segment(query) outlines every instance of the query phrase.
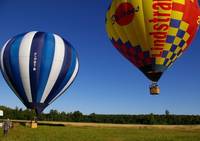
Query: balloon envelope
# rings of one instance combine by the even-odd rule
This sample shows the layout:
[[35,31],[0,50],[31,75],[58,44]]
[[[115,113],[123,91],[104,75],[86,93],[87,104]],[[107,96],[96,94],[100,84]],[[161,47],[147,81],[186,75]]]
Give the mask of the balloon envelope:
[[197,0],[127,0],[113,0],[111,4],[108,9],[106,17],[106,29],[109,37],[111,41],[117,50],[133,64],[138,68],[152,81],[157,82],[165,70],[174,63],[175,60],[182,55],[183,52],[187,49],[195,35],[197,31],[198,25],[198,20],[200,16],[200,12]]
[[70,85],[73,81],[77,74],[79,66],[77,55],[75,50],[69,42],[57,35],[48,33],[40,32],[33,31],[33,32],[26,33],[18,35],[8,40],[2,49],[1,54],[1,70],[5,79],[11,88],[14,92],[24,104],[27,108],[34,109],[37,113],[41,113],[44,109],[46,107],[63,93]]

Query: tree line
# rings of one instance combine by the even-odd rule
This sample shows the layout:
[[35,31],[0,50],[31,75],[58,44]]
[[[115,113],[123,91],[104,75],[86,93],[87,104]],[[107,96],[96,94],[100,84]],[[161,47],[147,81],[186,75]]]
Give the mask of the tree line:
[[[64,112],[60,112],[56,110],[52,109],[49,113],[43,113],[38,116],[38,120],[45,121],[53,121],[74,122],[84,122],[105,123],[126,124],[142,124],[157,125],[155,124],[164,125],[187,125],[200,124],[200,115],[176,115],[172,114],[167,110],[166,109],[165,114],[161,115],[157,115],[152,113],[151,114],[139,115],[112,115],[98,114],[92,113],[88,115],[83,115],[80,111],[76,111],[68,113]],[[4,111],[4,116],[0,118],[0,119],[5,118],[3,119],[10,118],[8,119],[27,120],[33,120],[35,116],[35,112],[27,109],[25,110],[22,109],[17,107],[14,109],[8,107],[2,106],[0,106],[0,109]]]

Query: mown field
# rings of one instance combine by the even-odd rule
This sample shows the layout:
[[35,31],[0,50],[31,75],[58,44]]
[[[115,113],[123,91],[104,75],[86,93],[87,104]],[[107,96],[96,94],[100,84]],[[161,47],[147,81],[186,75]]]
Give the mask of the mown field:
[[33,129],[23,126],[17,126],[10,130],[8,136],[4,137],[2,133],[0,133],[0,141],[200,141],[200,130],[199,126],[143,126],[135,126],[131,127],[127,126],[127,127],[98,126],[97,127],[93,126],[70,126],[72,125],[64,126],[48,126],[40,125],[37,129]]

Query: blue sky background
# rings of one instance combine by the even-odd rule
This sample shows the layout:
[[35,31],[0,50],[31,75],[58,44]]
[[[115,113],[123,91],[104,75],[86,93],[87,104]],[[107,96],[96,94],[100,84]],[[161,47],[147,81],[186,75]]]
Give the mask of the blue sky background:
[[[112,114],[143,114],[152,113],[163,114],[167,108],[172,114],[200,114],[200,58],[200,32],[199,32],[190,48],[185,53],[163,76],[159,82],[161,89],[161,94],[158,96],[149,96],[149,80],[138,70],[117,52],[108,39],[105,29],[105,13],[111,0],[24,0],[0,0],[0,46],[2,46],[8,39],[17,34],[34,30],[57,33],[67,39],[76,49],[79,55],[80,63],[80,68],[79,73],[75,81],[68,91],[45,110],[46,113],[52,108],[61,111],[69,112],[79,110],[85,114],[88,114],[93,112],[97,113]],[[0,74],[0,105],[6,105],[10,107],[20,107],[25,108],[7,85]]]

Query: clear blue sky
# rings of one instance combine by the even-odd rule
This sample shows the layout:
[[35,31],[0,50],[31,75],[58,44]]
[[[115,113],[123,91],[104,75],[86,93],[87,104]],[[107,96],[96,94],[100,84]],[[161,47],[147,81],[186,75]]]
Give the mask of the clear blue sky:
[[[199,60],[200,52],[200,31],[190,48],[185,53],[163,76],[159,82],[161,89],[161,94],[155,97],[149,95],[149,80],[138,70],[133,66],[114,49],[107,37],[104,20],[106,11],[111,0],[17,0],[0,0],[0,47],[12,36],[20,33],[35,30],[57,33],[71,42],[78,52],[80,61],[80,68],[79,73],[75,81],[68,91],[45,110],[46,113],[52,108],[61,111],[69,112],[79,110],[84,113],[88,114],[93,112],[97,113],[114,114],[141,114],[152,113],[163,114],[166,109],[175,114],[200,114],[200,64]],[[0,105],[6,105],[10,107],[20,107],[25,108],[7,85],[0,74]]]

